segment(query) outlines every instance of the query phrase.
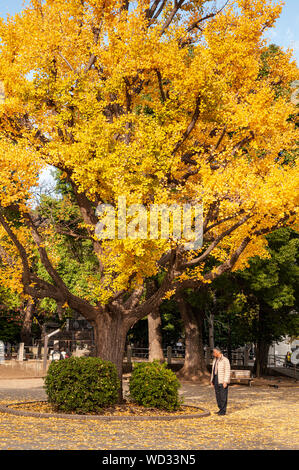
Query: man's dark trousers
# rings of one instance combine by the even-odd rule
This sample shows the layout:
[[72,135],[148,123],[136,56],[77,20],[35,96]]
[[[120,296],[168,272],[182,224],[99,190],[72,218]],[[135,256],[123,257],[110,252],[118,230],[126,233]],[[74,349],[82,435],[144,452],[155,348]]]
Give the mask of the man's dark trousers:
[[222,415],[226,414],[227,401],[228,397],[228,384],[226,388],[223,387],[223,384],[219,384],[218,381],[218,374],[217,374],[215,375],[214,376],[214,380],[213,380],[216,397],[217,402],[219,409],[219,414]]

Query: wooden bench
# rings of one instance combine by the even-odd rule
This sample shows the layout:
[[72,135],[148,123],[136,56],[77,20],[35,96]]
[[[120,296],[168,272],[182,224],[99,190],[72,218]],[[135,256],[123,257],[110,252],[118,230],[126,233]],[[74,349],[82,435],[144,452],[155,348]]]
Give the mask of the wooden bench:
[[230,381],[231,385],[233,383],[240,383],[247,382],[248,385],[251,386],[251,383],[253,379],[250,370],[231,370]]

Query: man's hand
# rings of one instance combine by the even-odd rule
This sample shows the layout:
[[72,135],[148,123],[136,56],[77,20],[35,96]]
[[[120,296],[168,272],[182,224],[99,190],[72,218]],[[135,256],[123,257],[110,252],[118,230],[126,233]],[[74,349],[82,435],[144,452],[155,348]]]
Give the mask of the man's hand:
[[226,388],[227,387],[227,383],[223,383],[223,387]]

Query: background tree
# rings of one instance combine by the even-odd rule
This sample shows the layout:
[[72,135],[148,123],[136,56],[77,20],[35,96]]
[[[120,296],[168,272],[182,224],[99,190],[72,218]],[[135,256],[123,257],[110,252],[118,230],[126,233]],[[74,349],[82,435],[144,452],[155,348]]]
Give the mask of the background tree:
[[149,361],[158,360],[164,363],[163,341],[162,336],[162,323],[160,313],[158,307],[156,310],[148,315],[148,325],[149,339],[148,337],[149,345]]
[[13,294],[12,292],[2,287],[0,289],[0,340],[14,344],[20,340],[20,335],[22,323],[22,317],[20,309],[20,301],[17,295]]
[[43,315],[35,309],[29,308],[31,300],[30,298],[24,298],[5,288],[0,288],[0,339],[5,342],[8,342],[12,344],[23,342],[27,345],[32,345],[32,339],[39,338],[40,330],[39,324],[43,321],[42,319]]
[[249,302],[256,305],[257,315],[253,322],[253,329],[256,346],[256,361],[254,369],[258,376],[266,372],[269,346],[274,342],[280,341],[286,335],[299,335],[299,305],[298,301],[299,285],[299,234],[289,229],[279,229],[268,236],[270,259],[264,259],[254,258],[250,263],[250,268],[239,274],[244,279],[248,293]]
[[[295,164],[283,164],[278,157],[279,152],[292,150],[297,137],[290,115],[295,111],[288,94],[277,97],[274,87],[278,79],[285,90],[298,76],[298,69],[288,53],[274,56],[266,76],[260,76],[261,55],[266,49],[263,32],[273,25],[282,8],[269,0],[237,0],[219,10],[211,9],[210,1],[136,2],[113,0],[108,4],[89,1],[32,1],[23,13],[0,23],[0,77],[4,84],[6,99],[0,110],[1,242],[8,255],[14,259],[11,284],[33,298],[50,298],[79,312],[94,326],[98,356],[116,363],[120,376],[126,335],[132,325],[156,309],[165,297],[187,288],[196,289],[227,271],[244,267],[248,259],[256,254],[265,254],[266,241],[264,235],[283,225],[296,223],[298,172]],[[66,274],[60,275],[52,230],[39,224],[38,216],[28,201],[41,167],[50,164],[61,170],[72,190],[98,263],[98,271],[86,274],[87,290],[70,285]],[[127,204],[140,203],[149,208],[151,204],[199,202],[203,205],[203,247],[192,251],[183,250],[183,246],[191,237],[162,239],[140,238],[99,239],[95,234],[98,219],[94,211],[100,202],[110,203],[120,217],[122,209],[118,196],[126,196]],[[145,280],[157,274],[161,269],[165,277],[157,290],[147,299]],[[23,223],[17,232],[8,217],[13,204]],[[139,219],[129,214],[136,233]],[[210,264],[211,254],[218,265]]]

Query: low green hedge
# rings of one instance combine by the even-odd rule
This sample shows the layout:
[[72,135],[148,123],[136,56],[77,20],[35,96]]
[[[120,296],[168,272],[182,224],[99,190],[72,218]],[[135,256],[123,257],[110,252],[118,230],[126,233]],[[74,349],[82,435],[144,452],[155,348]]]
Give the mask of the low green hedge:
[[120,387],[120,383],[115,365],[111,362],[94,357],[82,357],[80,358],[72,357],[70,358],[51,363],[49,367],[45,381],[45,389],[48,397],[48,401],[58,410],[69,412],[75,412],[79,414],[91,413],[96,413],[102,410],[103,408],[116,403],[118,399],[118,392]]
[[163,409],[169,411],[174,411],[180,408],[182,401],[179,397],[178,391],[180,387],[180,384],[175,374],[169,369],[167,367],[165,363],[162,364],[158,361],[154,361],[149,363],[142,363],[135,365],[131,377],[129,386],[131,399],[136,403],[143,406]]

